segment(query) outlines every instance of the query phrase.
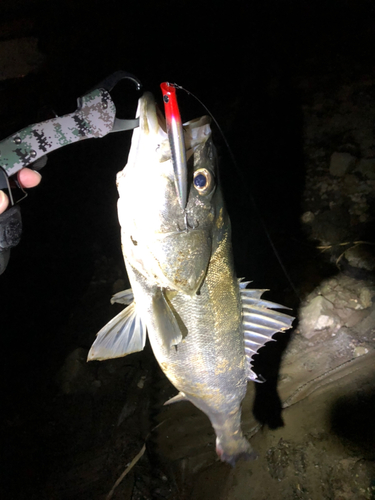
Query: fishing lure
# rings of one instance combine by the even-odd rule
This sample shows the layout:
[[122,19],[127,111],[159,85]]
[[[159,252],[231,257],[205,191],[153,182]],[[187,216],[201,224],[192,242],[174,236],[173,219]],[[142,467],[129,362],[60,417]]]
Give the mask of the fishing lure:
[[164,81],[160,86],[163,94],[167,131],[169,141],[171,149],[172,160],[175,177],[176,187],[181,207],[184,211],[187,201],[187,165],[185,147],[184,133],[176,95],[176,89],[174,85]]

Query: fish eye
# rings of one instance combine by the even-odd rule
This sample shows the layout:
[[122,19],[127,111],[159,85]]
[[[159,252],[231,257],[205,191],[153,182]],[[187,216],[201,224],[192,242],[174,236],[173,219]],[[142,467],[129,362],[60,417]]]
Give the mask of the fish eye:
[[200,168],[195,171],[193,180],[194,186],[197,190],[199,194],[204,195],[209,193],[212,189],[214,182],[213,176],[208,170],[204,168]]

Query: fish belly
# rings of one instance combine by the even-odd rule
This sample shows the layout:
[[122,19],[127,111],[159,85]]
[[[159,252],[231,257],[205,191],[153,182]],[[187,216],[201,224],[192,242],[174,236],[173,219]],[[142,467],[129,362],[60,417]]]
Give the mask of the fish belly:
[[182,331],[183,339],[177,346],[168,347],[163,344],[161,336],[157,330],[152,309],[148,308],[146,320],[150,342],[154,353],[162,370],[176,388],[184,394],[186,399],[190,401],[208,416],[215,430],[217,438],[216,445],[217,451],[222,460],[234,464],[239,457],[253,458],[252,450],[248,442],[243,436],[240,425],[241,415],[241,404],[246,392],[248,371],[241,322],[241,302],[238,284],[232,264],[231,254],[227,252],[222,256],[219,249],[211,259],[204,281],[198,295],[190,296],[181,293],[173,294],[168,300]]

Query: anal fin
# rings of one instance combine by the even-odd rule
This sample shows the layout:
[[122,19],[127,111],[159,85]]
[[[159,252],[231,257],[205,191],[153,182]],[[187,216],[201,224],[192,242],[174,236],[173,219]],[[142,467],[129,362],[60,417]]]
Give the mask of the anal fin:
[[177,395],[171,398],[163,404],[165,406],[179,402],[184,401],[188,401],[185,394],[183,392],[179,392]]

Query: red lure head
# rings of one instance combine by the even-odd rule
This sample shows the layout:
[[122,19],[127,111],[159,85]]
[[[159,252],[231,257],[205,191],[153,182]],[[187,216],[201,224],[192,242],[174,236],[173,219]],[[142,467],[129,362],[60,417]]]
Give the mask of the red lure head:
[[170,125],[173,118],[177,122],[181,122],[181,118],[178,106],[176,94],[176,88],[172,85],[167,82],[163,82],[160,86],[162,90],[165,110],[165,115],[168,128],[168,121]]
[[176,87],[166,82],[160,84],[162,91],[165,110],[166,123],[169,142],[170,144],[173,167],[175,178],[176,189],[179,197],[180,204],[183,210],[185,209],[187,201],[187,167],[185,147],[184,137],[184,133],[177,101],[176,92]]

